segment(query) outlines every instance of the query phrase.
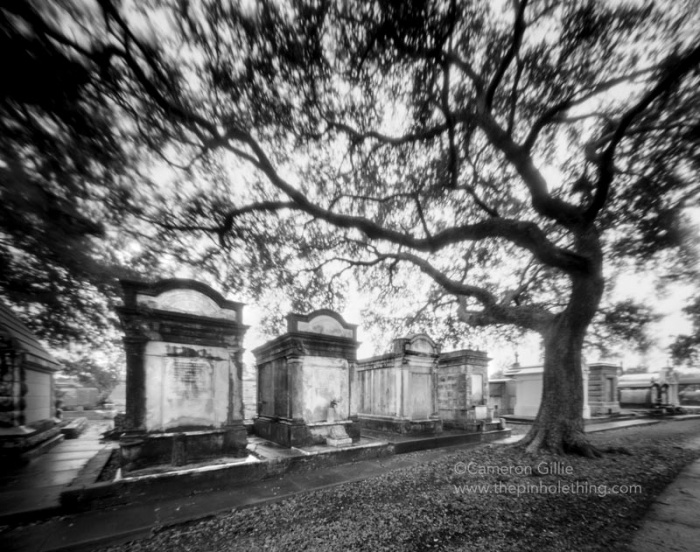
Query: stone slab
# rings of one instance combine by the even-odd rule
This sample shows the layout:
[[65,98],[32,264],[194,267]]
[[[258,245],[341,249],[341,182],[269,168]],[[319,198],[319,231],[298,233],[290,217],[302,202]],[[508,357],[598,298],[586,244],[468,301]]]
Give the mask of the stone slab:
[[351,446],[353,442],[351,438],[342,438],[338,439],[327,437],[326,439],[326,443],[331,446],[336,447],[340,447]]

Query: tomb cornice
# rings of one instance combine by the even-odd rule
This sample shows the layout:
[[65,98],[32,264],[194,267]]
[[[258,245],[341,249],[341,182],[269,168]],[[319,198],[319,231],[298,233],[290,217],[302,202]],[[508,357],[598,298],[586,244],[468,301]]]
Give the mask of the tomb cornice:
[[138,339],[155,340],[167,342],[215,346],[223,342],[230,346],[239,347],[242,336],[246,333],[248,327],[235,321],[216,318],[205,317],[169,311],[141,308],[118,307],[117,311],[121,320],[122,327],[128,339]]
[[271,361],[283,358],[294,358],[308,356],[322,357],[339,355],[349,361],[356,362],[356,353],[359,343],[353,339],[310,332],[291,332],[274,339],[252,350],[258,363]]

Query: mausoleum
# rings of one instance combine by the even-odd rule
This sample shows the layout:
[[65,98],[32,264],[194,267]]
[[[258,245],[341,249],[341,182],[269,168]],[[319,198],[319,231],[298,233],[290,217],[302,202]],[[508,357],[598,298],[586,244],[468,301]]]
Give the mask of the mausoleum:
[[[604,363],[594,363],[589,365],[584,364],[582,373],[583,385],[583,400],[582,415],[585,420],[595,416],[612,414],[620,412],[620,405],[616,395],[618,367],[614,364]],[[510,397],[509,402],[515,417],[534,418],[538,413],[542,395],[544,369],[543,365],[531,366],[522,366],[516,364],[505,372],[506,379],[512,381],[512,387],[515,391],[514,400]]]
[[453,428],[473,431],[489,421],[498,414],[498,410],[493,410],[488,404],[489,395],[488,390],[488,358],[485,352],[466,349],[440,353],[437,368],[438,386],[438,403],[439,415],[445,428]]
[[55,417],[54,374],[61,368],[59,363],[43,346],[36,337],[7,306],[0,302],[0,458],[16,460],[41,451],[62,438]]
[[243,304],[228,300],[207,285],[193,280],[171,279],[152,283],[121,280],[124,304],[118,311],[123,329],[127,363],[125,432],[120,442],[122,467],[125,471],[161,464],[180,465],[218,457],[237,457],[245,455],[246,431],[243,422],[242,383],[242,341],[247,328],[242,322]]
[[371,429],[403,433],[430,432],[442,432],[442,422],[438,413],[437,394],[437,370],[439,354],[439,348],[431,338],[423,333],[394,340],[392,352],[359,361],[357,368],[357,390],[358,418],[362,426]]
[[626,407],[639,407],[650,408],[658,406],[679,406],[679,375],[671,367],[653,372],[623,374],[616,383],[619,390],[619,402]]
[[287,333],[253,350],[258,370],[258,415],[254,422],[255,434],[287,447],[299,447],[317,444],[329,444],[333,446],[346,446],[359,439],[360,434],[351,392],[356,363],[357,340],[356,325],[347,323],[340,315],[330,310],[322,309],[305,315],[292,313],[287,316]]
[[590,410],[591,416],[599,416],[603,415],[616,414],[620,412],[620,403],[618,399],[618,372],[620,369],[619,365],[608,363],[592,363],[587,365],[588,371],[588,403]]

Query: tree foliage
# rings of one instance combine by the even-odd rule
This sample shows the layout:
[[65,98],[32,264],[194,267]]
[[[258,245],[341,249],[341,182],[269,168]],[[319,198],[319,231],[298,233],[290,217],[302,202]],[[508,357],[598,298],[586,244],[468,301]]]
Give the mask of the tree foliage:
[[0,293],[11,302],[35,332],[59,347],[78,340],[94,343],[92,332],[109,330],[112,316],[108,298],[113,296],[112,285],[114,258],[104,244],[109,221],[119,217],[119,204],[116,190],[129,158],[116,131],[115,115],[98,84],[101,75],[73,48],[66,48],[58,30],[60,21],[76,13],[67,3],[54,4],[23,1],[9,3],[0,7],[0,47],[2,51],[0,93]]

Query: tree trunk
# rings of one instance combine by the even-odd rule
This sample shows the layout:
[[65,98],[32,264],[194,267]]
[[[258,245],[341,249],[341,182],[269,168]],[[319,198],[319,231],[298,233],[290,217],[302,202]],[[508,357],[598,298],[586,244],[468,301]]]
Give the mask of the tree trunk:
[[588,444],[584,431],[583,413],[584,399],[582,368],[582,347],[585,331],[572,326],[566,316],[560,316],[545,337],[545,355],[542,398],[539,411],[533,426],[522,442],[528,452],[543,450],[558,454],[574,453],[589,456],[596,455],[596,451]]
[[572,289],[567,308],[557,315],[543,333],[544,345],[544,368],[542,398],[539,410],[533,426],[520,444],[529,452],[537,452],[543,450],[557,454],[579,454],[590,457],[601,454],[589,444],[584,432],[583,410],[584,400],[582,365],[582,351],[585,335],[601,301],[604,287],[600,247],[593,229],[590,234],[579,237],[579,242],[593,260],[590,274],[573,277]]

